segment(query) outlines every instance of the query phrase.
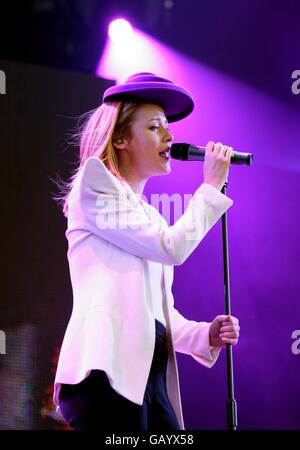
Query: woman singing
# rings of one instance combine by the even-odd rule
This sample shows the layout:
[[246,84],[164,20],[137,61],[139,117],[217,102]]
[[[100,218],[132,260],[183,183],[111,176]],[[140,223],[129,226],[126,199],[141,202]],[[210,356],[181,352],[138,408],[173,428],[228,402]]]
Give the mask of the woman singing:
[[170,148],[173,138],[167,123],[183,119],[193,111],[194,102],[191,93],[173,82],[150,73],[138,73],[128,78],[125,83],[112,87],[105,91],[102,104],[89,116],[82,133],[80,145],[80,163],[70,182],[63,198],[63,208],[67,219],[68,259],[73,292],[73,310],[62,344],[55,380],[54,402],[70,427],[77,430],[184,430],[175,351],[187,354],[208,368],[215,363],[221,348],[229,344],[236,345],[239,335],[239,325],[236,317],[219,315],[210,323],[185,319],[175,308],[172,292],[173,266],[183,264],[208,232],[233,202],[221,192],[229,171],[232,148],[213,142],[207,143],[204,164],[204,181],[195,192],[182,216],[171,227],[160,213],[143,198],[144,187],[149,177],[170,174]]

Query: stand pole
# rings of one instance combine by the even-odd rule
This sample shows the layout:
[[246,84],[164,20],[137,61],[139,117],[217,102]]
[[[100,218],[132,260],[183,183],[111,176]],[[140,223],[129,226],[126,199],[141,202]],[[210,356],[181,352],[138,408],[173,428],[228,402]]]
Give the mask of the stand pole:
[[[234,397],[234,387],[233,364],[232,345],[227,343],[226,348],[227,379],[228,396],[226,405],[227,419],[227,426],[228,430],[237,430],[237,403]],[[225,298],[225,315],[231,315],[230,292],[229,267],[228,250],[228,239],[227,216],[227,211],[222,216],[222,231],[223,253],[224,278]],[[225,196],[226,194],[228,183],[227,179],[221,191]]]

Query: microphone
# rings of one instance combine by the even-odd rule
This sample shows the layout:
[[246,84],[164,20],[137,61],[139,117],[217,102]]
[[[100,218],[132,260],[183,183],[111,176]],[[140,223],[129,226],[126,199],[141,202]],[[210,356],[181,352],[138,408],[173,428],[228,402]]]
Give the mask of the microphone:
[[[176,143],[171,145],[170,154],[172,158],[184,161],[204,161],[205,153],[205,147],[194,146],[190,144],[182,143]],[[253,161],[253,154],[249,153],[243,153],[234,151],[230,161],[232,165],[233,164],[246,165],[250,166]]]

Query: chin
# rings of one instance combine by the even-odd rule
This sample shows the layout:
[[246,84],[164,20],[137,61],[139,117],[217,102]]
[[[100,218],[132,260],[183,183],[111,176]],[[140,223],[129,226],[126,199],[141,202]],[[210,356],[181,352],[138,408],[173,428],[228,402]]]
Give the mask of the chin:
[[170,167],[166,168],[163,170],[155,174],[155,176],[160,176],[167,175],[171,173],[171,167],[169,166]]
[[170,159],[162,168],[161,176],[162,175],[166,175],[170,173],[171,171],[171,166]]
[[150,172],[153,172],[149,175],[147,175],[151,177],[154,176],[161,176],[170,174],[171,170],[171,165],[169,161],[168,163],[162,164],[159,166],[153,167],[153,171]]

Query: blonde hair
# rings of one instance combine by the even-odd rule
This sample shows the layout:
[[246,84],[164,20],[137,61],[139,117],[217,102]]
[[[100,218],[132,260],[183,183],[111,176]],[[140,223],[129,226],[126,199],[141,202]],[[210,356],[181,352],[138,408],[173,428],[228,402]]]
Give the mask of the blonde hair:
[[94,156],[100,158],[111,173],[121,180],[124,180],[119,171],[119,164],[116,150],[114,146],[114,141],[122,136],[126,136],[130,137],[130,129],[134,114],[141,104],[145,103],[138,100],[127,102],[110,102],[101,104],[101,106],[84,114],[81,118],[84,121],[82,125],[79,125],[79,129],[76,133],[72,134],[72,144],[80,142],[79,162],[78,166],[74,171],[70,178],[67,182],[60,179],[52,180],[57,186],[59,190],[59,194],[52,197],[62,208],[64,214],[67,218],[68,212],[68,202],[69,196],[77,177],[83,166],[87,158]]

